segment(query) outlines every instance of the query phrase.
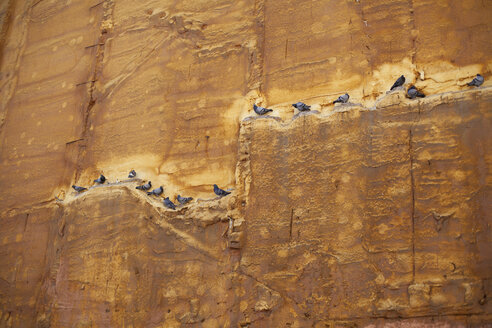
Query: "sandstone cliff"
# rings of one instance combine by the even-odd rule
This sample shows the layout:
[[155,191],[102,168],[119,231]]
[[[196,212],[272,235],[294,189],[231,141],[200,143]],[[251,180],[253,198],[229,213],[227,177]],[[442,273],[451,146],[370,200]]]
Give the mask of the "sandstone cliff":
[[[492,74],[492,2],[479,0],[319,1],[227,1],[5,0],[0,5],[0,327],[229,327],[492,326],[492,179]],[[165,195],[174,198],[178,193],[196,198],[191,204],[171,212],[161,202],[134,189],[137,184],[148,179],[165,188]],[[429,96],[415,101],[404,98],[404,90],[385,93],[401,73]],[[102,172],[110,181],[78,195],[69,188],[72,184],[88,186]],[[275,109],[270,117],[255,117],[250,106],[255,102]],[[299,100],[313,105],[312,113],[295,114],[290,104]],[[470,88],[465,85],[479,71],[487,78],[482,88]],[[211,192],[213,183],[233,190],[232,195],[219,199]],[[331,102],[347,91],[353,103],[334,107]],[[126,179],[129,169],[137,170],[137,180]]]

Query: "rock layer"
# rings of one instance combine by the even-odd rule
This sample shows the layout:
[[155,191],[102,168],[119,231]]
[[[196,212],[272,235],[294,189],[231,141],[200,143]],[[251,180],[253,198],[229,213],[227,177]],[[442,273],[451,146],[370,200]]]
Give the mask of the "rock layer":
[[[223,327],[471,326],[482,327],[492,323],[491,290],[492,255],[491,244],[492,90],[490,86],[492,3],[485,1],[297,1],[93,1],[8,0],[0,4],[0,220],[0,327],[176,327],[183,326]],[[158,197],[148,197],[134,187],[148,180],[164,187],[164,197],[191,196],[196,200],[176,211],[167,210]],[[405,98],[403,89],[385,93],[401,73],[429,97],[413,101]],[[487,78],[482,88],[469,88],[464,85],[479,71]],[[253,117],[252,103],[274,108],[270,116]],[[300,100],[312,105],[312,112],[296,114],[290,104]],[[212,184],[233,189],[230,196],[213,199]],[[347,91],[354,103],[332,106],[332,101]],[[94,187],[92,181],[103,172],[109,183]],[[90,189],[78,195],[69,187],[74,183]],[[126,179],[131,169],[137,170],[137,179]]]

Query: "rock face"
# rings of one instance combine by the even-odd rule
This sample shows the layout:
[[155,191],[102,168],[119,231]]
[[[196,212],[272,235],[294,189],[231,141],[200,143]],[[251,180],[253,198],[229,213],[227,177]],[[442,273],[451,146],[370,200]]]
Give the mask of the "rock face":
[[[0,5],[0,327],[327,327],[382,326],[399,327],[492,326],[492,179],[492,106],[491,69],[492,3],[488,1],[270,1],[95,1],[5,0]],[[193,196],[194,201],[173,211],[163,207],[162,198],[148,196],[134,187],[150,179],[155,187],[164,185],[164,197]],[[385,93],[400,74],[429,96],[418,100],[406,100],[404,88]],[[275,109],[270,117],[251,116],[253,102]],[[478,89],[465,86],[477,72],[485,76],[485,84]],[[299,114],[289,105],[302,99],[314,110]],[[212,184],[233,189],[230,196],[214,198]],[[332,101],[347,91],[353,103],[333,106]],[[92,181],[102,173],[109,181],[94,187]],[[79,195],[69,187],[74,184],[90,188]],[[125,178],[131,169],[138,171],[135,179]]]

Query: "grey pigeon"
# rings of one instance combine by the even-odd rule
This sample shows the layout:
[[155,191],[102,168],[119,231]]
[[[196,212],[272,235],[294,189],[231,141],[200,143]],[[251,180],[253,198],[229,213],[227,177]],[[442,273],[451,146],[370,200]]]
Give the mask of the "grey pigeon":
[[476,76],[471,82],[467,83],[468,86],[476,86],[478,87],[483,84],[484,80],[484,77],[482,75],[478,74]]
[[300,111],[309,111],[311,107],[312,106],[309,106],[301,102],[297,102],[296,104],[292,104],[292,106],[296,108]]
[[166,207],[171,209],[176,210],[175,205],[169,198],[170,197],[166,197],[163,202]]
[[338,103],[348,103],[346,102],[348,101],[350,97],[347,92],[346,94],[345,94],[341,96],[339,96],[337,100],[333,101],[333,104]]
[[269,112],[271,112],[274,110],[258,106],[255,104],[253,104],[253,108],[256,114],[261,115],[263,115]]
[[191,197],[181,197],[179,194],[177,197],[178,202],[183,205],[189,202],[194,199]]
[[426,96],[422,93],[418,91],[416,87],[412,85],[407,91],[407,94],[410,99],[415,99],[416,97],[420,97],[422,98]]
[[135,170],[131,170],[129,173],[128,178],[134,178],[136,175],[136,171]]
[[82,187],[74,185],[72,185],[72,188],[78,192],[81,192],[87,190],[87,188]]
[[102,184],[106,181],[106,177],[105,179],[104,175],[101,174],[99,178],[95,180],[94,181],[94,182]]
[[145,191],[148,190],[152,187],[151,182],[150,180],[149,182],[143,185],[139,186],[138,186],[135,188],[141,190]]
[[229,192],[228,192],[219,188],[215,183],[214,185],[214,193],[218,196],[222,197],[227,195],[231,193]]
[[392,90],[396,88],[403,85],[405,83],[405,79],[404,75],[401,75],[395,82],[391,88],[389,89]]
[[161,185],[160,187],[155,189],[150,192],[147,192],[147,195],[154,195],[158,196],[162,194],[163,192],[163,188]]

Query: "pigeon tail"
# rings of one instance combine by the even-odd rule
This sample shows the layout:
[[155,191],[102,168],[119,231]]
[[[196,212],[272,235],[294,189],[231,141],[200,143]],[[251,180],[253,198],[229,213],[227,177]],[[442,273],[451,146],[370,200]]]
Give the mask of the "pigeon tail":
[[336,99],[338,100],[333,101],[333,104],[337,103],[341,103],[343,101]]
[[416,96],[417,97],[424,98],[425,96],[425,94],[418,92]]

